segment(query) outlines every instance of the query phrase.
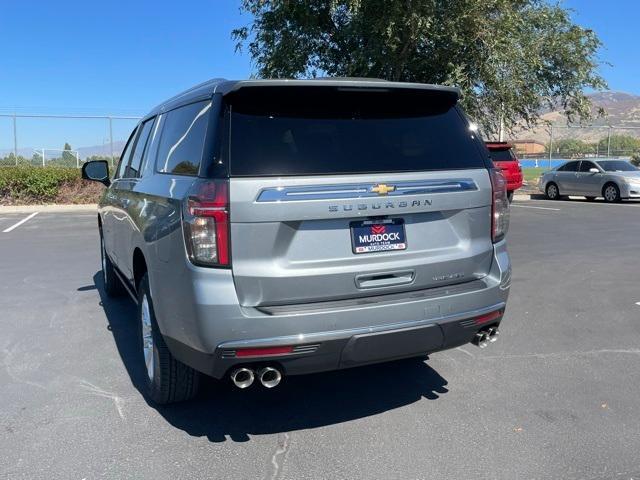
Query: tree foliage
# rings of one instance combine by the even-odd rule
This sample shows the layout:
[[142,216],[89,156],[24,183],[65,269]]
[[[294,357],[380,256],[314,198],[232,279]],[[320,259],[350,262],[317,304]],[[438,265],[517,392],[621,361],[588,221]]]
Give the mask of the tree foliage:
[[60,161],[60,163],[70,166],[77,161],[76,160],[76,159],[71,150],[73,150],[72,149],[71,145],[67,142],[65,142],[63,149],[62,155]]
[[530,127],[538,122],[543,108],[560,106],[571,121],[590,119],[592,106],[582,90],[586,87],[596,89],[605,88],[606,84],[597,71],[599,63],[597,55],[601,44],[596,33],[572,23],[568,9],[541,0],[242,0],[242,8],[252,16],[252,24],[234,29],[231,35],[237,40],[239,49],[246,45],[261,77],[288,78],[324,76],[376,77],[390,80],[433,83],[458,86],[463,92],[462,103],[466,110],[489,133],[497,131],[501,111],[508,129],[523,123]]
[[595,145],[587,143],[578,139],[560,139],[553,142],[553,153],[560,156],[562,158],[572,158],[589,154],[596,153],[596,149]]
[[609,151],[612,155],[631,155],[640,152],[640,139],[629,135],[611,135],[610,139],[605,137],[600,140],[598,146],[599,152],[605,152]]

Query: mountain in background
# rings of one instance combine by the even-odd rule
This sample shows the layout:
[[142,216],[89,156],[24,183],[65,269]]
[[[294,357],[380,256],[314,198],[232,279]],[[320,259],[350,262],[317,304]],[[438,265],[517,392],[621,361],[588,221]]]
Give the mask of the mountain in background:
[[[554,127],[554,138],[572,138],[582,140],[586,142],[595,142],[608,135],[608,126],[618,127],[613,129],[612,134],[618,135],[623,134],[640,138],[640,96],[623,92],[608,91],[604,92],[596,92],[588,95],[592,102],[592,112],[595,118],[583,128],[567,128],[567,118],[560,109],[545,112],[542,116],[542,120],[550,122]],[[524,129],[513,135],[513,139],[529,139],[541,142],[548,143],[550,135],[548,126],[542,124],[533,129]],[[605,110],[605,117],[596,118],[599,107]],[[574,123],[571,127],[579,127]],[[619,127],[633,127],[625,129]]]

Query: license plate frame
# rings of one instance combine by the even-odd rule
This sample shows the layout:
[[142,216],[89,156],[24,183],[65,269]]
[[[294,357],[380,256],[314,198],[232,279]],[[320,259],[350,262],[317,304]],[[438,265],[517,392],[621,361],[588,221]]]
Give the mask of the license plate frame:
[[[350,222],[350,228],[352,252],[355,254],[374,253],[405,250],[407,249],[407,242],[404,218],[394,218],[393,219],[373,220],[363,220]],[[374,235],[382,237],[374,239],[370,238]],[[369,238],[362,242],[364,236]],[[383,237],[386,233],[387,238]]]

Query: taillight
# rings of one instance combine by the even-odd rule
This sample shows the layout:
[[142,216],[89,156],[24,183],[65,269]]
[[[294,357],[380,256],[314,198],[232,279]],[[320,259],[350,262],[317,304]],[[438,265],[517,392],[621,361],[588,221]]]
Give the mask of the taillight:
[[492,187],[492,238],[493,242],[497,242],[503,239],[508,230],[509,224],[509,204],[507,194],[507,183],[505,178],[500,170],[495,168],[490,170],[490,174]]
[[183,206],[183,226],[187,253],[192,263],[205,266],[228,266],[230,257],[229,220],[229,189],[227,180],[197,180],[190,190]]

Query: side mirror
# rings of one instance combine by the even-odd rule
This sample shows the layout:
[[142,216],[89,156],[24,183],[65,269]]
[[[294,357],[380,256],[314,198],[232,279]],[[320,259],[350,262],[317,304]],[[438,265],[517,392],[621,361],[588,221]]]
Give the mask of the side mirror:
[[99,160],[95,161],[90,161],[83,164],[82,169],[82,178],[86,180],[94,181],[102,183],[108,187],[111,183],[109,179],[109,166],[107,161],[103,160]]
[[600,170],[596,168],[590,168],[589,171],[591,173],[600,173]]

